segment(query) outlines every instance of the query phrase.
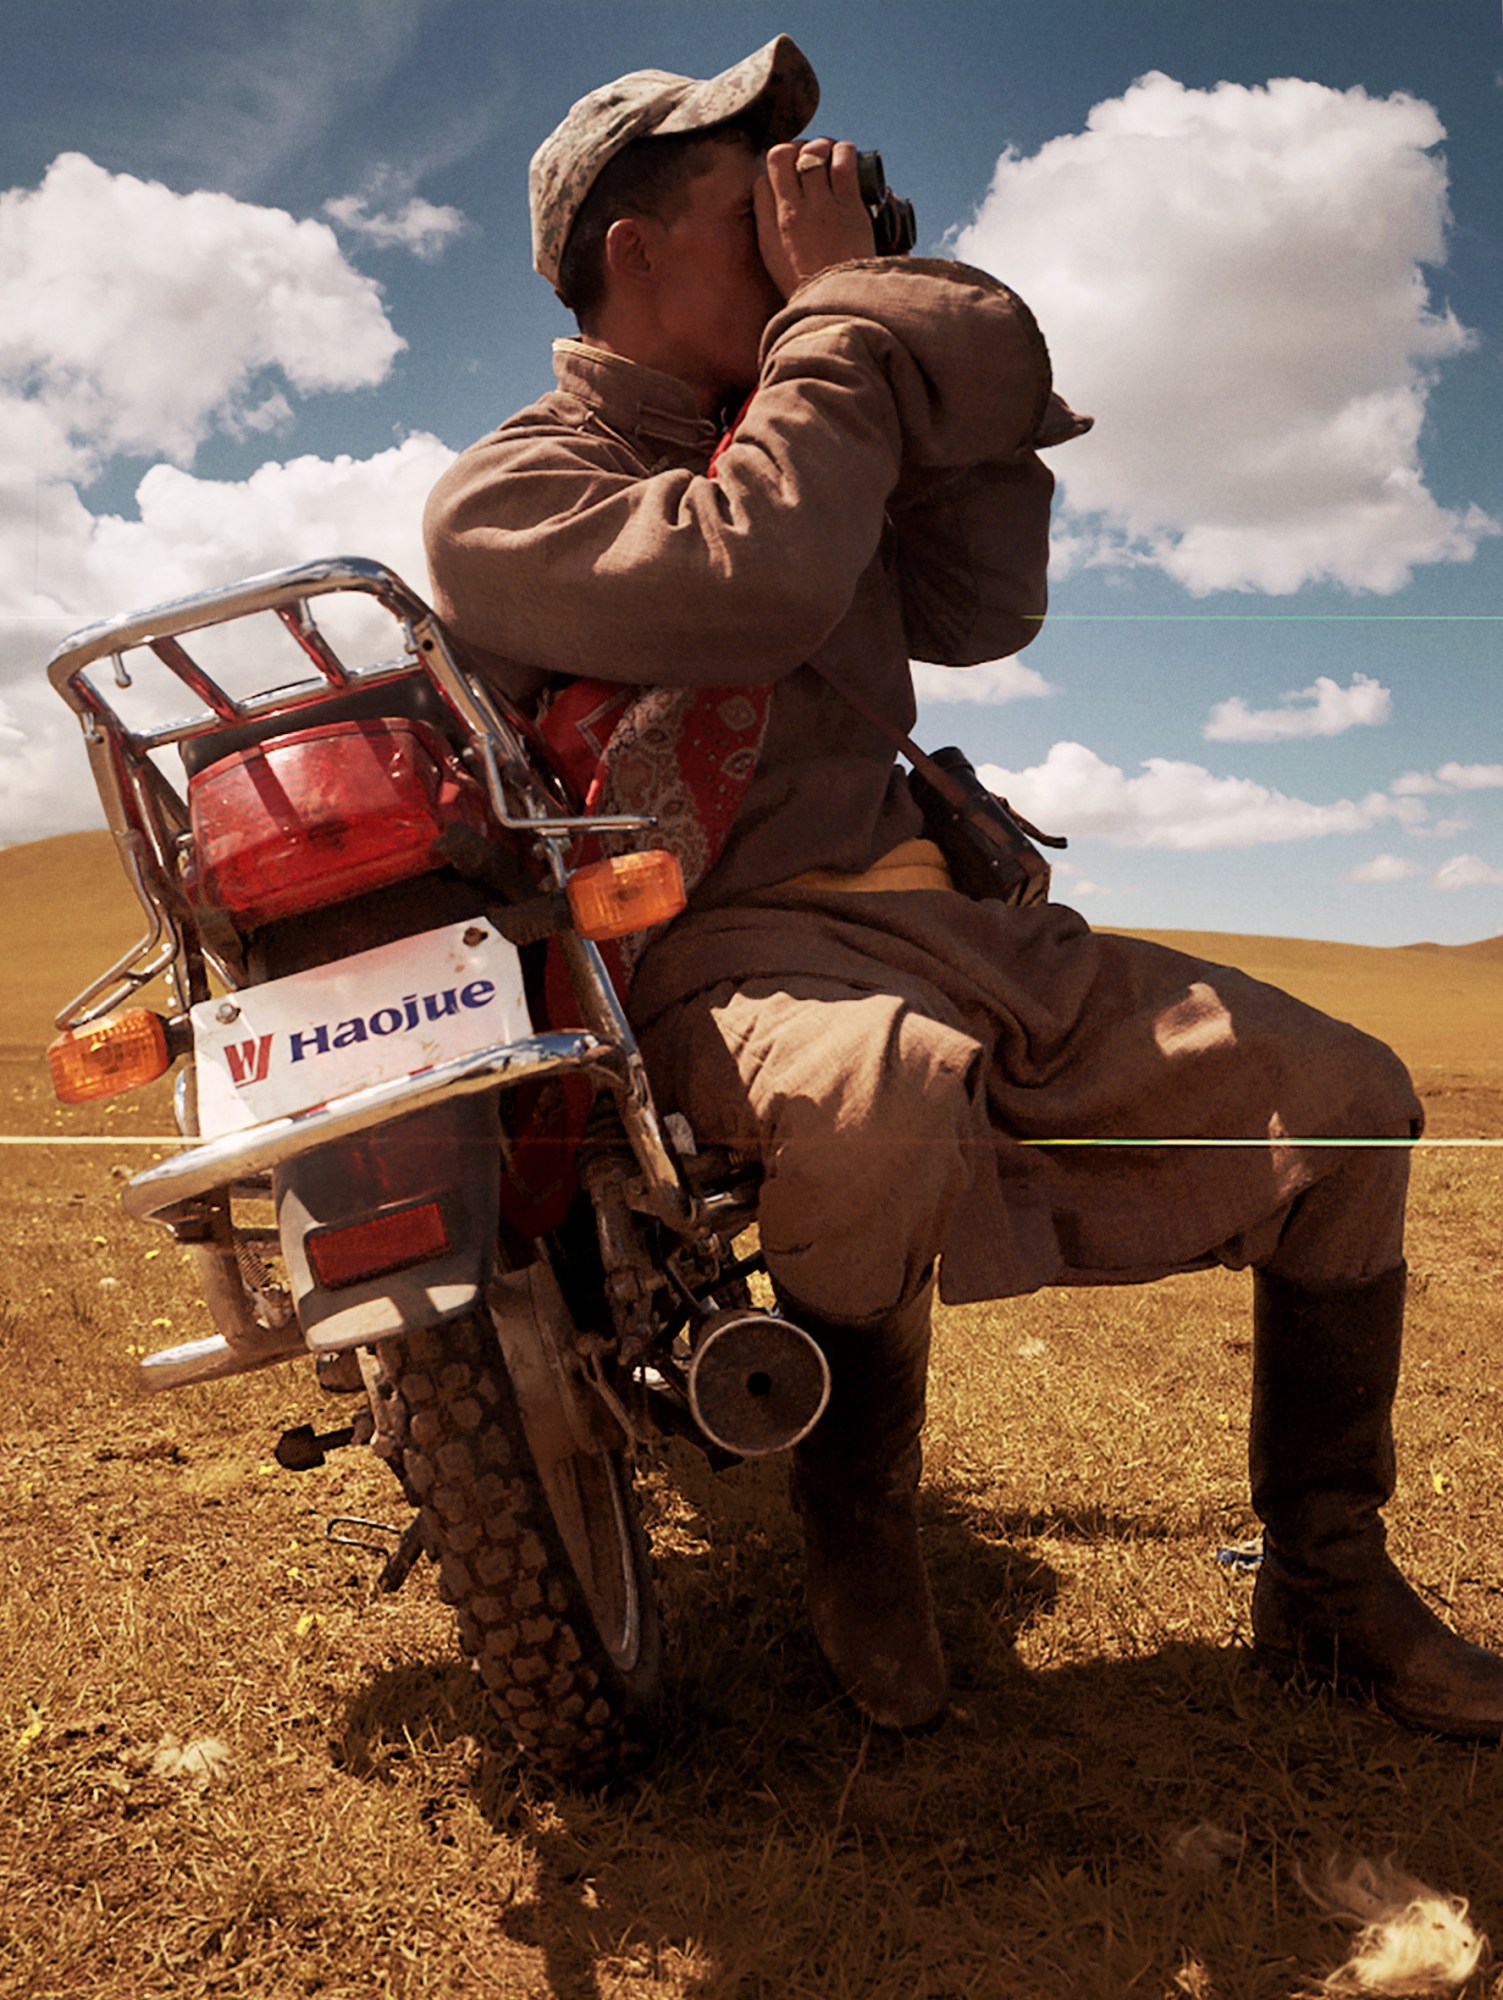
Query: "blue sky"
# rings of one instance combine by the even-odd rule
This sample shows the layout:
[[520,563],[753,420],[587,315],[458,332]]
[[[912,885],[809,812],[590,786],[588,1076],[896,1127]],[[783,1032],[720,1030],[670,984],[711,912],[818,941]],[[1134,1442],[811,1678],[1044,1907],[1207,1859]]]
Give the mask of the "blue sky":
[[507,4],[507,0],[51,0],[8,24],[8,114],[0,133],[0,840],[95,822],[81,751],[37,667],[72,623],[336,547],[385,557],[423,588],[416,533],[422,494],[447,457],[549,384],[548,344],[569,322],[529,264],[526,159],[575,96],[622,70],[648,65],[708,76],[781,30],[797,38],[822,78],[820,128],[882,149],[892,183],[916,202],[922,247],[985,263],[1039,310],[1064,394],[1099,418],[1093,437],[1061,450],[1053,621],[1014,667],[922,679],[921,737],[963,743],[1036,818],[1073,836],[1058,891],[1099,923],[1320,936],[1381,945],[1503,933],[1503,20],[1496,0],[1286,0],[994,0],[941,4]]

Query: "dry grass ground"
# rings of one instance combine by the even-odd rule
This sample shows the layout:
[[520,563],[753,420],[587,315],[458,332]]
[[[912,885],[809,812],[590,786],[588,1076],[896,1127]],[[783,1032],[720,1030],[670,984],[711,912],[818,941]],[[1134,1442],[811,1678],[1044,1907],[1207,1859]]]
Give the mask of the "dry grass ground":
[[[152,1155],[121,1142],[166,1127],[160,1097],[58,1114],[35,1059],[51,1011],[134,932],[100,841],[86,836],[2,854],[0,1130],[109,1135],[101,1148],[6,1149],[0,1305],[3,1608],[0,1612],[0,1992],[41,2000],[174,1994],[551,1996],[563,2000],[1092,2000],[1134,1995],[1278,2000],[1309,1989],[1348,1944],[1299,1887],[1299,1875],[1337,1849],[1381,1856],[1460,1896],[1503,1946],[1503,1754],[1414,1738],[1361,1709],[1274,1690],[1246,1660],[1249,1584],[1214,1557],[1253,1529],[1246,1502],[1247,1279],[1226,1274],[945,1313],[939,1331],[924,1510],[956,1700],[943,1728],[908,1742],[871,1737],[826,1688],[801,1614],[795,1540],[775,1465],[710,1477],[691,1453],[667,1452],[647,1473],[672,1637],[672,1708],[657,1766],[618,1795],[581,1796],[532,1779],[488,1722],[424,1571],[393,1601],[373,1592],[374,1558],[325,1543],[324,1521],[339,1511],[402,1519],[379,1466],[347,1451],[300,1477],[269,1464],[282,1426],[341,1414],[294,1368],[142,1404],[125,1382],[132,1351],[205,1330],[175,1252],[118,1216],[118,1182]],[[1503,1646],[1500,1234],[1503,1150],[1419,1155],[1410,1242],[1415,1282],[1394,1542],[1412,1577],[1472,1635]],[[1438,1133],[1503,1136],[1503,960],[1496,950],[1378,952],[1227,938],[1222,952],[1388,1034],[1412,1059]],[[227,1753],[215,1773],[172,1772],[171,1746],[209,1737]],[[1485,1968],[1467,1993],[1501,1990]]]

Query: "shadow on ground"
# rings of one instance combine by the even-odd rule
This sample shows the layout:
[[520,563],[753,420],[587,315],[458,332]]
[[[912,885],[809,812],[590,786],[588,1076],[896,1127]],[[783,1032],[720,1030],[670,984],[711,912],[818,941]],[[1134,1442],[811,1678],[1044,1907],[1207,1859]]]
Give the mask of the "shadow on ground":
[[[1076,2000],[1135,1991],[1261,1996],[1293,1992],[1298,1966],[1333,1966],[1345,1948],[1299,1890],[1297,1870],[1339,1845],[1399,1858],[1442,1886],[1463,1882],[1482,1901],[1477,1862],[1503,1835],[1503,1772],[1461,1748],[1411,1737],[1361,1708],[1274,1687],[1239,1648],[1176,1640],[1137,1657],[1080,1659],[1029,1672],[1017,1659],[1017,1640],[1055,1607],[1059,1578],[1029,1542],[999,1538],[996,1516],[926,1494],[926,1537],[954,1679],[953,1711],[935,1731],[905,1739],[872,1732],[829,1687],[802,1619],[795,1543],[771,1472],[686,1483],[691,1528],[662,1557],[663,1592],[673,1617],[668,1695],[659,1753],[650,1770],[608,1792],[585,1794],[546,1782],[520,1764],[463,1667],[435,1663],[378,1674],[348,1707],[335,1757],[351,1772],[389,1783],[403,1744],[468,1740],[468,1807],[493,1835],[522,1836],[534,1860],[528,1889],[494,1916],[503,1937],[540,1952],[556,2000],[601,2000],[632,1987],[723,2000],[806,1994],[904,2000],[917,1993]],[[1121,1520],[1125,1560],[1145,1525]]]

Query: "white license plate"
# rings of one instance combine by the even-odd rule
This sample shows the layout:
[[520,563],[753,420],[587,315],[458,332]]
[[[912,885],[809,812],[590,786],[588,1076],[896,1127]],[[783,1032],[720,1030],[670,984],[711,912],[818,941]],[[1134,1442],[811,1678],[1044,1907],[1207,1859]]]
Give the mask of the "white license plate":
[[418,1072],[442,1060],[522,1039],[532,1033],[517,950],[479,917],[199,1004],[191,1010],[195,1048],[200,1132],[212,1138],[320,1104],[357,1088]]

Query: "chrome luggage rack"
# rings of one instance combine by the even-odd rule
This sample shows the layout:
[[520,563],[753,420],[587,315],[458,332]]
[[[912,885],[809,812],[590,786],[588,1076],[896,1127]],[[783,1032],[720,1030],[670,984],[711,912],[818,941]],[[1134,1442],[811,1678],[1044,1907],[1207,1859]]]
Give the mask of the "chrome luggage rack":
[[[504,829],[530,839],[555,888],[567,880],[569,849],[582,833],[649,833],[656,824],[650,815],[581,816],[528,746],[527,719],[462,663],[434,613],[393,571],[371,560],[339,557],[288,568],[83,628],[66,639],[47,663],[50,683],[78,716],[109,829],[148,926],[142,939],[57,1015],[63,1032],[96,1022],[157,977],[164,976],[177,1017],[208,995],[210,971],[227,992],[244,983],[232,958],[200,934],[178,872],[189,825],[188,806],[152,753],[273,716],[291,717],[336,695],[424,674],[460,725],[466,760],[485,783],[492,811]],[[164,1223],[194,1251],[220,1337],[149,1358],[139,1373],[153,1387],[229,1374],[306,1351],[286,1292],[271,1283],[256,1247],[268,1232],[235,1229],[229,1219],[230,1193],[263,1182],[270,1169],[330,1143],[456,1097],[577,1070],[611,1090],[638,1168],[640,1206],[686,1236],[713,1229],[709,1209],[687,1184],[656,1110],[637,1044],[596,945],[570,931],[560,936],[586,1026],[483,1049],[408,1077],[359,1089],[305,1111],[190,1147],[130,1180],[121,1197],[127,1214]],[[238,700],[181,644],[185,635],[268,612],[291,634],[311,671],[306,679]],[[401,656],[358,670],[345,665],[312,614],[312,601],[341,591],[372,596],[395,621],[403,638]],[[133,686],[125,655],[143,648],[197,700],[194,712],[157,727],[131,729],[90,670],[108,659],[117,688]],[[191,1143],[199,1134],[192,1076],[181,1074],[176,1095],[178,1128]]]

